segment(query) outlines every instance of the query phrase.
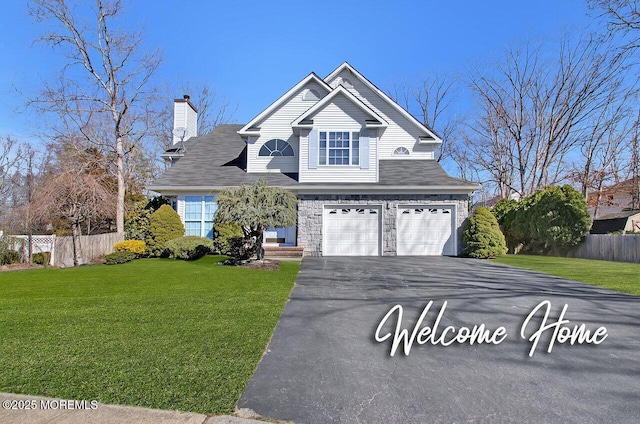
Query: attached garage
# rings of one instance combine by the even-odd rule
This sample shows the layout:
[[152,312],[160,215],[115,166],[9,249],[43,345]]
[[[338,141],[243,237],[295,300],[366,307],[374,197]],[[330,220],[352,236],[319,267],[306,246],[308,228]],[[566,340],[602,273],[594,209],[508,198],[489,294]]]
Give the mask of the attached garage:
[[397,225],[397,255],[456,255],[455,239],[455,210],[453,206],[421,206],[399,206],[398,210]]
[[325,206],[323,214],[323,255],[328,256],[379,256],[381,251],[381,219],[382,211],[381,207],[368,205],[364,206],[342,205],[344,206]]

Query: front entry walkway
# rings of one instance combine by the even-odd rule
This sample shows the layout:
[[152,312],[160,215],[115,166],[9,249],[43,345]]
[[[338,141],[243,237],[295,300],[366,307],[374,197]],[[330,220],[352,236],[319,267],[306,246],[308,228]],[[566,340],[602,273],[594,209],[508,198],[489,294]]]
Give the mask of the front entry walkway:
[[[471,259],[439,257],[403,257],[337,258],[305,258],[297,281],[268,349],[238,404],[238,408],[249,408],[266,417],[298,423],[553,422],[637,422],[640,412],[640,298],[554,277]],[[380,344],[375,339],[376,328],[393,305],[401,305],[404,312],[401,328],[412,332],[419,316],[429,301],[435,302],[418,329],[431,326],[438,335],[448,326],[471,327],[484,323],[492,331],[504,325],[507,335],[499,344],[413,344],[407,357],[401,343],[394,357],[390,357],[391,337]],[[599,345],[555,345],[551,353],[547,353],[551,331],[545,331],[531,358],[531,343],[519,335],[525,319],[535,307],[546,300],[551,304],[549,322],[556,320],[564,305],[568,305],[565,318],[571,320],[570,327],[584,323],[592,331],[604,325],[609,336]],[[395,313],[380,330],[379,337],[394,331],[397,318]],[[527,336],[534,333],[542,318],[542,310],[526,327]],[[434,321],[446,300],[447,304],[437,329]]]

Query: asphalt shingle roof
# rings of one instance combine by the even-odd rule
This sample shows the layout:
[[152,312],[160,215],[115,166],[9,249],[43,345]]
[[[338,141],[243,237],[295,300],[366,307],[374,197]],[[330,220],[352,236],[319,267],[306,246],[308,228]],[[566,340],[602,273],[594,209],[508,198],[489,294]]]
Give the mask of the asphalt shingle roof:
[[[326,186],[328,183],[298,183],[298,174],[266,173],[246,173],[246,144],[238,132],[244,125],[226,124],[217,126],[210,134],[192,138],[186,142],[184,156],[150,185],[149,189],[158,191],[188,187],[207,187],[212,189],[239,185],[245,183],[249,184],[261,179],[266,180],[269,185],[296,188]],[[418,186],[426,188],[443,186],[473,189],[474,183],[449,176],[435,160],[379,160],[379,183],[342,183],[335,186],[344,187],[352,185],[378,187],[383,186]]]
[[626,218],[630,217],[634,215],[640,214],[640,210],[635,209],[637,210],[627,210],[615,213],[608,214],[601,217],[596,220],[606,220],[622,218]]
[[591,234],[607,234],[613,232],[624,230],[630,217],[640,214],[640,210],[628,210],[610,214],[601,217],[593,221],[592,227],[590,231]]

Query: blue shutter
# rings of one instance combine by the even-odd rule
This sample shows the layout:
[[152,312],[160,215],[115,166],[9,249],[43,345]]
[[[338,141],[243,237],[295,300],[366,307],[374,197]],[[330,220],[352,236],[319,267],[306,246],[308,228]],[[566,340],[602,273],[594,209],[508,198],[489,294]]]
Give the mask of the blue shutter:
[[308,161],[309,159],[308,168],[311,169],[317,169],[318,161],[318,129],[313,129],[309,132],[308,141]]
[[369,169],[369,160],[370,140],[368,130],[365,128],[363,128],[360,133],[359,146],[359,161],[361,169]]

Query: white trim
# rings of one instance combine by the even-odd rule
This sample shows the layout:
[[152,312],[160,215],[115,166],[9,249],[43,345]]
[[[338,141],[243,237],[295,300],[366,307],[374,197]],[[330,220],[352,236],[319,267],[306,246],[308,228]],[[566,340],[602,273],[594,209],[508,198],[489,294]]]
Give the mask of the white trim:
[[331,87],[323,80],[320,78],[313,72],[306,77],[270,105],[248,123],[244,127],[238,131],[238,134],[243,135],[259,135],[260,131],[250,131],[248,130],[261,121],[303,87],[303,86],[312,81],[316,82],[322,87],[326,89],[329,94],[332,90]]
[[380,124],[375,124],[365,125],[365,127],[373,127],[378,128],[387,126],[387,122],[373,110],[356,97],[343,86],[340,85],[334,89],[330,93],[320,100],[309,109],[297,118],[291,123],[292,127],[309,127],[309,124],[301,124],[302,121],[313,115],[328,104],[335,97],[340,94],[344,95],[351,102],[371,117],[380,122]]
[[[209,232],[205,224],[209,221],[206,220],[206,204],[207,206],[206,197],[213,197],[212,203],[215,205],[215,209],[217,209],[217,194],[209,193],[211,194],[204,194],[190,193],[182,196],[181,195],[183,204],[181,219],[183,224],[185,228],[185,235],[187,235],[187,222],[186,217],[187,213],[187,201],[186,197],[200,197],[200,217],[200,237],[206,237]],[[194,220],[190,220],[188,222],[199,222]],[[214,222],[212,215],[212,222]],[[215,217],[215,211],[214,214]]]
[[[318,162],[317,164],[318,168],[324,168],[347,169],[351,168],[356,169],[361,169],[360,158],[360,137],[361,131],[344,130],[336,129],[322,129],[318,128]],[[349,148],[339,147],[330,148],[329,138],[330,133],[349,133]],[[331,149],[336,150],[349,150],[349,164],[329,164],[330,154],[329,155]],[[320,144],[320,135],[325,132],[325,140],[326,144],[325,153],[325,163],[321,165]],[[353,142],[356,140],[353,134],[358,134],[358,163],[354,165],[353,160],[355,156],[353,153]]]
[[[411,186],[381,185],[376,183],[352,185],[347,186],[343,185],[306,185],[303,183],[299,185],[285,186],[277,186],[296,193],[307,194],[329,194],[338,193],[361,194],[467,194],[480,189],[480,185],[452,186],[447,185],[439,186]],[[225,189],[239,186],[239,184],[228,186],[163,186],[149,187],[148,189],[154,191],[161,192],[166,196],[172,196],[181,194],[196,193],[204,191],[214,193]],[[252,182],[246,182],[247,185]]]
[[[422,204],[408,203],[406,204],[398,204],[396,210],[396,220],[395,224],[396,232],[396,255],[398,251],[398,245],[400,241],[399,232],[399,221],[401,209],[424,208],[444,209],[451,208],[451,226],[453,242],[453,256],[458,256],[458,236],[457,232],[458,228],[457,221],[457,205],[454,203],[426,203]],[[440,255],[444,257],[449,255]]]
[[431,143],[436,143],[441,144],[442,140],[434,131],[419,121],[412,115],[380,90],[365,77],[352,67],[348,62],[345,62],[323,79],[327,82],[334,78],[341,72],[346,69],[357,78],[371,90],[378,95],[381,99],[385,101],[409,121],[423,132],[434,139]]

